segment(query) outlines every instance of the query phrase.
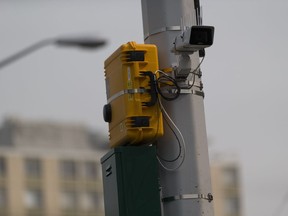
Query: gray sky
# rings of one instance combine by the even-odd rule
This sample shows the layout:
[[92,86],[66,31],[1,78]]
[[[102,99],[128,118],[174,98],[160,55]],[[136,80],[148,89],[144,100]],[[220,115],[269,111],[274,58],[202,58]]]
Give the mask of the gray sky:
[[[285,167],[288,162],[287,152],[288,106],[287,96],[288,88],[287,81],[288,77],[286,62],[288,45],[287,40],[288,1],[282,0],[269,1],[265,0],[202,0],[204,16],[204,24],[216,26],[214,46],[206,50],[206,58],[202,66],[205,91],[205,105],[207,129],[212,152],[219,152],[236,155],[242,165],[242,178],[244,201],[244,212],[246,216],[273,216],[288,190],[288,172]],[[71,122],[83,122],[93,128],[106,134],[108,127],[102,117],[102,108],[106,101],[103,66],[104,60],[120,45],[132,40],[139,42],[143,41],[141,9],[140,0],[70,0],[25,0],[0,0],[0,60],[20,49],[37,41],[51,36],[93,33],[109,40],[109,45],[95,52],[87,52],[71,49],[63,49],[47,47],[0,71],[0,121],[9,115],[17,115],[24,118],[43,119]],[[285,208],[280,216],[288,214],[288,201]]]

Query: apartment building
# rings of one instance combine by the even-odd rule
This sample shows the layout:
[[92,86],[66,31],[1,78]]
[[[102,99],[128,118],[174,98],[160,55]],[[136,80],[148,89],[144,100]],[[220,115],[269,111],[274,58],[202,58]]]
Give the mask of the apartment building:
[[214,216],[242,216],[241,188],[240,168],[238,162],[231,160],[214,160],[210,163],[211,165],[211,173],[212,187],[214,198],[213,202],[214,204]]
[[83,125],[57,124],[59,123],[25,121],[17,119],[7,119],[3,124],[0,130],[0,216],[104,216],[104,210],[102,182],[100,159],[106,152],[97,149],[97,137],[92,133]]
[[[5,121],[0,128],[0,216],[104,216],[103,191],[100,158],[107,152],[98,148],[99,145],[103,145],[101,138],[90,132],[84,125],[56,123],[44,121],[32,121],[10,118]],[[212,185],[214,200],[213,199],[215,216],[242,216],[241,207],[241,193],[240,170],[238,163],[227,160],[212,160],[211,165],[211,171]]]

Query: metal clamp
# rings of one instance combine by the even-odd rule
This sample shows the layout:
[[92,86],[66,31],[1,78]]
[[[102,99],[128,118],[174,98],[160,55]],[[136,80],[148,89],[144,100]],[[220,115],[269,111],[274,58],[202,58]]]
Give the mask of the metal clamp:
[[203,91],[200,91],[192,89],[181,89],[181,92],[179,93],[184,94],[193,94],[198,96],[202,96],[204,99],[204,95],[205,96]]
[[[202,96],[204,98],[205,95],[203,91],[200,91],[192,89],[181,89],[180,94],[194,94],[192,95]],[[167,90],[167,93],[171,94],[175,94],[177,90],[175,89],[170,89],[168,90],[167,88],[166,92]]]
[[200,194],[185,194],[174,196],[162,198],[162,201],[165,202],[169,202],[178,200],[195,199],[201,199],[208,200],[208,202],[214,201],[213,200],[213,195],[210,193],[206,194],[208,195]]
[[148,31],[148,33],[144,35],[144,40],[145,40],[149,37],[153,35],[161,33],[167,31],[181,31],[181,26],[166,26],[168,27],[163,27],[150,32],[150,34]]
[[140,89],[126,89],[118,92],[109,98],[108,98],[107,102],[109,103],[119,97],[125,94],[134,94],[138,93],[142,94],[147,92],[147,90],[143,88],[138,88]]

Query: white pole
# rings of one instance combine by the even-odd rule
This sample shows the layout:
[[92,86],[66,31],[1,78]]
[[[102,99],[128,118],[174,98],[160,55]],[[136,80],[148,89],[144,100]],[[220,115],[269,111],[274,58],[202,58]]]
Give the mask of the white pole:
[[[176,100],[170,101],[161,100],[168,115],[163,114],[166,119],[165,121],[164,136],[158,140],[158,159],[160,163],[160,183],[162,190],[163,216],[213,216],[213,207],[209,163],[203,99],[204,95],[202,88],[201,77],[190,72],[184,84],[191,87],[190,89],[182,90],[180,95]],[[187,27],[198,25],[200,20],[196,18],[196,9],[198,10],[199,0],[142,0],[142,9],[145,43],[156,44],[158,48],[160,69],[162,70],[179,66],[179,55],[172,52],[174,39]],[[191,61],[191,71],[200,75],[199,70],[195,70],[199,65],[199,55],[197,51],[190,55]],[[167,74],[174,77],[173,72]]]

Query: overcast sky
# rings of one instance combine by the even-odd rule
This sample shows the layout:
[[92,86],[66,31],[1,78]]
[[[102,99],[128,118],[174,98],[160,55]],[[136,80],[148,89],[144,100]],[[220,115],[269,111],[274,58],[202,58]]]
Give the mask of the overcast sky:
[[[242,165],[242,178],[245,216],[274,216],[288,190],[288,172],[286,167],[288,148],[287,138],[288,130],[288,106],[287,95],[288,89],[287,54],[288,46],[287,39],[288,1],[282,0],[237,0],[202,0],[205,25],[215,25],[215,38],[213,47],[206,50],[207,55],[202,65],[205,96],[206,123],[211,151],[235,155]],[[0,0],[0,59],[5,57],[39,40],[54,36],[92,33],[108,39],[109,45],[95,52],[85,52],[80,50],[46,47],[5,68],[0,70],[0,121],[10,115],[16,115],[23,118],[44,119],[71,122],[82,122],[90,127],[107,135],[107,126],[102,117],[102,108],[106,101],[103,65],[104,60],[120,45],[129,41],[143,42],[143,36],[140,0],[27,0]],[[282,212],[276,216],[288,215],[287,199]]]

